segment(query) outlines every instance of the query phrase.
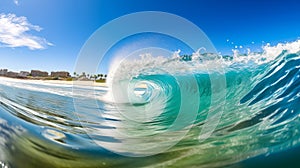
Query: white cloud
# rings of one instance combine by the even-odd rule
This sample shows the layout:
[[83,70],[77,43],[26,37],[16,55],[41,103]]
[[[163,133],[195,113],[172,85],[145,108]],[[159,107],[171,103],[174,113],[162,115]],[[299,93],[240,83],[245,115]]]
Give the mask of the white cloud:
[[32,50],[40,49],[44,49],[48,46],[54,45],[50,43],[45,39],[41,37],[35,36],[28,33],[28,32],[32,31],[36,31],[38,32],[42,30],[42,28],[36,25],[32,25],[32,24],[28,22],[27,18],[23,16],[19,17],[18,17],[14,14],[2,14],[4,13],[0,14],[0,46],[3,47],[13,47],[11,48],[20,47],[27,47]]
[[19,1],[18,0],[14,0],[14,3],[17,5],[19,5]]

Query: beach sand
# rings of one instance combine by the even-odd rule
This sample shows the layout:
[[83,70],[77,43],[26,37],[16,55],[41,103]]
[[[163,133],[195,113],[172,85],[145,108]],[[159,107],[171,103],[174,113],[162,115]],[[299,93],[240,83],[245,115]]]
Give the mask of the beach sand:
[[22,79],[10,78],[1,76],[0,79],[0,80],[13,81],[21,81],[25,82],[25,81],[29,83],[42,83],[51,84],[68,85],[72,85],[89,86],[94,86],[107,87],[107,84],[105,83],[100,83],[92,81],[71,81],[55,80],[42,80],[26,79]]
[[40,80],[45,83],[55,84],[59,84],[74,85],[90,86],[96,86],[107,87],[107,84],[105,83],[100,83],[92,81],[70,81],[54,80]]

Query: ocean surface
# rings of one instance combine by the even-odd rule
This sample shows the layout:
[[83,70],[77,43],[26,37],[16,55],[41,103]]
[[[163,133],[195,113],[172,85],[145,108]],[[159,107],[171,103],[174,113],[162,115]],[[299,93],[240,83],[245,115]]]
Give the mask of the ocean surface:
[[263,47],[263,52],[240,54],[235,51],[233,56],[228,57],[210,54],[204,54],[194,53],[192,60],[184,61],[178,57],[169,58],[146,56],[137,61],[122,62],[108,81],[108,87],[92,86],[83,86],[75,82],[71,85],[65,84],[54,84],[41,81],[36,81],[0,78],[0,167],[6,168],[47,167],[187,167],[266,167],[299,166],[297,159],[299,153],[300,135],[300,41]]

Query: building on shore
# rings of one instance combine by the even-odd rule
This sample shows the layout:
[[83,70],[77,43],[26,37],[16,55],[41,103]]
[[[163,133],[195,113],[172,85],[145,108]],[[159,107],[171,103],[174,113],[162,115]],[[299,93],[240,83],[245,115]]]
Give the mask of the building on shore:
[[29,76],[30,73],[26,71],[21,71],[18,75],[18,77],[27,78],[25,77]]
[[31,76],[34,77],[48,77],[48,72],[36,70],[31,70]]
[[63,71],[58,71],[56,72],[51,72],[51,77],[60,77],[65,78],[70,77],[70,76],[69,72]]
[[6,69],[0,69],[0,76],[6,76],[8,72],[8,70]]
[[20,73],[10,71],[8,72],[7,72],[6,76],[9,77],[14,78],[18,77],[18,74]]

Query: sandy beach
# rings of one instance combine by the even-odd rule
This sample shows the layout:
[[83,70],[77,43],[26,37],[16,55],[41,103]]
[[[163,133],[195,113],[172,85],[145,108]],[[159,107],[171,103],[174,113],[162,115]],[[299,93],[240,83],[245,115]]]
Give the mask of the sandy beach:
[[96,86],[107,87],[107,84],[105,83],[100,83],[92,81],[71,81],[55,80],[40,80],[45,83],[55,84],[59,84],[74,85],[92,86]]
[[1,76],[0,79],[0,80],[13,81],[25,81],[29,83],[38,83],[55,84],[68,85],[72,85],[89,86],[94,86],[107,87],[107,84],[105,83],[100,83],[92,81],[71,81],[55,80],[40,80],[28,79],[24,79],[10,78]]

